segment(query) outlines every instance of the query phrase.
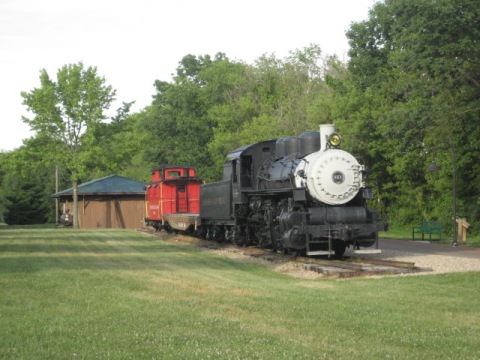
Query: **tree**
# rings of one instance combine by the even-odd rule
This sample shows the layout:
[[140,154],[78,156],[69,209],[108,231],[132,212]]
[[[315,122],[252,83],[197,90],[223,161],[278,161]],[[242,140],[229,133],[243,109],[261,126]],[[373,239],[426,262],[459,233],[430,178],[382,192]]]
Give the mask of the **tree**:
[[279,59],[273,55],[264,55],[258,58],[253,66],[246,66],[230,88],[228,95],[224,101],[213,105],[209,112],[212,122],[216,124],[214,131],[214,138],[209,144],[210,155],[216,161],[216,165],[219,169],[226,153],[239,146],[264,140],[300,134],[301,132],[318,128],[319,123],[327,120],[318,117],[317,106],[319,99],[327,95],[328,89],[325,83],[325,77],[337,68],[338,62],[334,57],[324,56],[319,46],[311,45],[303,49],[292,51],[286,59]]
[[[364,99],[357,125],[362,139],[377,155],[373,160],[389,173],[382,186],[388,191],[397,209],[403,209],[397,220],[405,223],[421,216],[426,217],[438,216],[446,221],[452,201],[451,182],[453,160],[456,155],[459,184],[459,202],[463,211],[468,211],[469,217],[480,221],[480,205],[479,166],[474,155],[478,150],[480,135],[478,124],[480,117],[480,47],[478,43],[480,36],[480,3],[469,0],[387,0],[374,6],[367,20],[353,24],[347,33],[351,46],[349,68],[359,99]],[[424,174],[434,152],[443,169],[441,179]],[[462,198],[475,200],[463,203]]]
[[77,203],[78,199],[78,180],[85,172],[87,162],[94,158],[99,158],[100,148],[94,136],[96,125],[107,119],[105,112],[110,106],[115,97],[115,92],[110,85],[106,85],[105,78],[98,76],[96,67],[89,67],[85,69],[83,63],[64,65],[57,73],[57,81],[52,80],[44,68],[40,73],[40,87],[28,92],[22,92],[23,104],[34,114],[33,118],[23,118],[24,122],[28,124],[38,137],[48,139],[44,151],[45,161],[62,166],[69,171],[73,185],[74,205],[74,227],[78,227]]
[[14,151],[3,154],[1,161],[1,167],[3,175],[1,181],[1,201],[5,207],[4,212],[7,223],[12,224],[36,224],[55,221],[55,212],[51,206],[51,195],[55,189],[55,177],[54,168],[43,161],[43,149],[46,144],[38,139],[25,140],[24,145]]
[[[22,184],[17,183],[14,190],[5,195],[6,205],[5,203],[4,221],[9,225],[43,224],[48,220],[48,206],[45,200],[45,188],[40,182],[30,179],[30,181]],[[14,179],[17,181],[20,179]]]
[[224,103],[232,84],[242,71],[245,65],[232,62],[223,54],[219,53],[213,59],[207,55],[198,57],[191,55],[187,55],[181,60],[173,82],[155,81],[156,92],[152,105],[147,108],[142,115],[142,122],[150,135],[145,145],[148,149],[145,154],[147,162],[195,166],[201,176],[209,180],[215,178],[212,159],[208,151],[207,146],[212,139],[216,119],[210,115],[210,111],[214,104]]
[[149,181],[150,173],[150,169],[154,166],[153,162],[149,163],[144,160],[145,152],[148,147],[147,140],[149,135],[142,124],[142,120],[148,110],[144,110],[138,113],[135,113],[123,119],[115,119],[110,123],[100,125],[95,136],[100,142],[103,162],[96,162],[89,165],[89,172],[92,178],[104,176],[114,173],[123,176],[143,181]]

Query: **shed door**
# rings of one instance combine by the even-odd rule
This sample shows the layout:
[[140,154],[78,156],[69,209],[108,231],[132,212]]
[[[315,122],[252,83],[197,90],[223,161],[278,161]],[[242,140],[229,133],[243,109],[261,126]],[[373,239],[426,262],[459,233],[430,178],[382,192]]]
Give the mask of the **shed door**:
[[188,195],[186,189],[186,185],[184,184],[178,184],[177,189],[177,212],[180,213],[187,213],[188,211]]

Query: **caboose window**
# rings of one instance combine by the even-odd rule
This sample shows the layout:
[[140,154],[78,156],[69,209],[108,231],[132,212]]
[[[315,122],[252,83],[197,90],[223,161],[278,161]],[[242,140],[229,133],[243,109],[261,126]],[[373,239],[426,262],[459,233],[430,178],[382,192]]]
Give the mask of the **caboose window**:
[[177,187],[178,192],[185,192],[185,184],[178,184]]
[[167,177],[169,178],[180,177],[181,175],[181,171],[177,170],[171,170],[167,172]]

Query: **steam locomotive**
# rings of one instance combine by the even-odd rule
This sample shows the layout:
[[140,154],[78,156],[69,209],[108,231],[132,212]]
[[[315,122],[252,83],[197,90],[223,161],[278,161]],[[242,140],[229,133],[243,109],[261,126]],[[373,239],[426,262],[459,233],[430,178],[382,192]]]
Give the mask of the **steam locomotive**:
[[[349,246],[353,246],[355,252],[378,253],[378,231],[386,230],[387,224],[379,219],[376,212],[368,209],[366,200],[373,199],[373,189],[366,186],[366,169],[349,153],[340,149],[341,139],[333,124],[320,125],[320,132],[307,132],[298,136],[265,141],[241,147],[228,154],[224,164],[223,181],[200,185],[197,177],[188,176],[177,179],[182,188],[187,188],[185,184],[192,183],[200,188],[199,213],[183,213],[179,211],[167,215],[171,220],[162,219],[162,225],[170,229],[195,231],[198,235],[206,239],[243,245],[254,245],[295,254],[341,256]],[[147,190],[147,215],[149,210],[149,196]]]

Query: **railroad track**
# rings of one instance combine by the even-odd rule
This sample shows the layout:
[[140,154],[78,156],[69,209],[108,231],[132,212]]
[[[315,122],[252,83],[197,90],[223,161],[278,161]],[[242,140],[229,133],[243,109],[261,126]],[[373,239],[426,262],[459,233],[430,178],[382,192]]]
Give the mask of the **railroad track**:
[[159,237],[165,240],[179,241],[191,245],[214,250],[221,250],[225,252],[235,253],[275,263],[290,263],[305,270],[315,272],[326,278],[343,278],[362,277],[378,275],[394,275],[424,272],[431,269],[419,268],[412,262],[393,261],[389,260],[351,256],[346,256],[341,259],[331,259],[324,257],[294,257],[294,256],[256,247],[240,247],[232,244],[218,243],[211,241],[202,240],[188,235],[167,235],[164,233],[154,233]]
[[301,263],[305,269],[317,272],[323,274],[327,277],[349,278],[353,277],[379,275],[390,275],[416,273],[428,270],[427,269],[417,268],[413,262],[407,262],[384,260],[359,257],[346,257],[341,260],[330,259],[302,258],[296,258],[295,261]]
[[320,274],[324,277],[337,278],[345,278],[360,277],[378,275],[392,275],[416,273],[430,270],[417,267],[413,262],[394,261],[359,257],[345,257],[341,259],[329,259],[324,257],[320,258],[293,257],[277,253],[272,253],[264,249],[264,253],[259,253],[258,250],[248,255],[271,261],[289,261],[293,262],[298,266],[306,270],[312,271]]

